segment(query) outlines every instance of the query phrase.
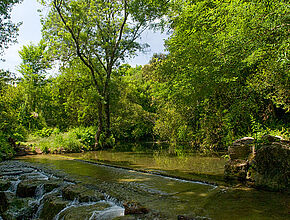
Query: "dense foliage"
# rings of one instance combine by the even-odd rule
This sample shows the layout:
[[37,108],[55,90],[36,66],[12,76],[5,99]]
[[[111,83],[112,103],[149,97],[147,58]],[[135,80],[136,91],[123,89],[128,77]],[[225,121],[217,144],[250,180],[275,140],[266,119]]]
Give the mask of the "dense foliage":
[[[17,107],[19,103],[18,95],[18,90],[12,87],[13,79],[13,75],[7,71],[2,70],[0,66],[0,161],[4,158],[10,158],[14,152],[10,144],[16,138],[20,139],[23,138],[23,132],[20,132],[21,128],[17,115],[18,114]],[[16,4],[21,2],[23,0],[1,0],[0,5],[0,61],[2,61],[2,56],[5,49],[7,49],[10,44],[16,42],[16,37],[18,33],[18,28],[21,23],[15,24],[11,21],[11,13],[12,7]]]
[[[18,141],[22,140],[26,131],[38,137],[37,142],[44,152],[57,152],[64,149],[71,152],[93,149],[94,147],[111,146],[117,141],[163,140],[173,143],[190,143],[193,148],[204,150],[223,150],[235,139],[245,136],[257,136],[269,133],[289,138],[290,85],[289,62],[289,6],[285,0],[275,1],[253,0],[247,1],[235,0],[231,1],[209,0],[191,1],[187,0],[165,1],[97,1],[93,4],[83,0],[71,1],[44,1],[51,7],[48,16],[43,18],[43,32],[45,40],[36,45],[25,46],[19,53],[22,60],[19,71],[23,76],[17,81],[13,80],[7,72],[1,72],[1,127],[0,140],[10,137]],[[136,41],[146,27],[163,27],[165,19],[171,34],[165,44],[168,54],[155,54],[147,65],[134,67],[120,62],[133,55],[144,47]],[[48,71],[55,62],[59,68],[57,72],[48,78]]]
[[13,6],[18,3],[22,2],[22,0],[1,0],[0,5],[0,55],[3,55],[4,49],[8,48],[8,46],[12,43],[16,41],[16,39],[18,28],[21,23],[15,24],[11,21],[11,11]]

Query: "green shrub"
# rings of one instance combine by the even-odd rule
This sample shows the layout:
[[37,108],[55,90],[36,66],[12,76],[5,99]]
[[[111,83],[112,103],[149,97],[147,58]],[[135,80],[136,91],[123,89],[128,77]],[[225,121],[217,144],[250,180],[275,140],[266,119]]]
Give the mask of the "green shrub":
[[96,127],[91,126],[89,127],[80,127],[72,129],[71,132],[75,134],[77,138],[78,139],[79,139],[81,143],[88,147],[93,147],[95,143],[95,136],[97,129]]
[[48,137],[52,135],[52,134],[56,134],[60,133],[60,129],[56,128],[42,128],[42,129],[35,132],[34,131],[34,135],[41,137]]
[[49,153],[72,152],[80,152],[85,150],[89,150],[90,148],[84,145],[73,131],[71,131],[64,133],[52,134],[48,137],[44,137],[39,139],[36,144],[44,153]]
[[0,130],[0,161],[8,159],[11,159],[15,153],[12,147],[8,142],[6,138]]

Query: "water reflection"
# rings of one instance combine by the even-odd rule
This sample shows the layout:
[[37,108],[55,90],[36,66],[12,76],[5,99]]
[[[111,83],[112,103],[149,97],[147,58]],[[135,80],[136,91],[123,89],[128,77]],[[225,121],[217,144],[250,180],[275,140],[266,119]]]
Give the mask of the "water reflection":
[[143,145],[137,144],[120,145],[119,147],[109,151],[100,151],[70,154],[66,154],[66,156],[78,159],[100,162],[129,168],[138,169],[157,172],[173,176],[199,181],[203,181],[217,183],[223,182],[223,175],[225,160],[219,157],[205,157],[193,152],[188,152],[188,150],[183,148],[173,148],[178,150],[178,153],[173,154],[169,147],[165,145],[159,145],[147,143]]

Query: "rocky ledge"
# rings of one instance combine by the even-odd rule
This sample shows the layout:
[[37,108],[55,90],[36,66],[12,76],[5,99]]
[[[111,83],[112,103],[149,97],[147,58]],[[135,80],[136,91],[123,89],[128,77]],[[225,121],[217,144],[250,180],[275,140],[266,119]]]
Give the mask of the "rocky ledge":
[[225,166],[225,170],[224,174],[226,179],[235,179],[249,183],[250,183],[255,187],[273,191],[289,191],[290,187],[289,185],[290,173],[289,165],[290,159],[290,141],[284,140],[279,136],[264,135],[260,141],[257,141],[253,138],[247,137],[237,140],[227,149],[230,157]]
[[56,219],[119,219],[140,219],[141,215],[145,215],[150,211],[136,203],[122,202],[112,198],[104,193],[96,189],[89,188],[84,185],[69,178],[62,174],[57,175],[47,170],[44,171],[27,163],[16,161],[8,161],[0,163],[0,220],[21,219],[41,219],[45,220]]

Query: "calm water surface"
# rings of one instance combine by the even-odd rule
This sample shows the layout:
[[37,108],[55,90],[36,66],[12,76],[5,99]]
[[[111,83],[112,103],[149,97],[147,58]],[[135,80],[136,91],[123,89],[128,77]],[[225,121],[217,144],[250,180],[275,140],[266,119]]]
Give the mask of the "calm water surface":
[[223,182],[223,174],[224,170],[225,160],[219,157],[204,157],[196,154],[190,153],[178,155],[173,156],[165,150],[161,151],[145,152],[125,152],[103,151],[88,152],[82,153],[66,154],[64,155],[73,158],[96,162],[114,165],[122,167],[131,168],[137,170],[153,171],[161,174],[178,177],[186,179],[207,182],[218,183]]
[[253,189],[242,187],[232,187],[218,186],[191,181],[185,181],[181,179],[170,178],[158,175],[88,163],[76,160],[74,158],[112,164],[137,169],[152,170],[187,178],[192,179],[200,178],[206,179],[208,176],[211,181],[216,179],[220,180],[223,170],[224,160],[216,157],[202,157],[195,155],[187,155],[171,156],[161,151],[159,152],[144,153],[122,152],[99,151],[80,154],[54,155],[40,155],[23,157],[20,159],[30,162],[44,165],[51,168],[66,172],[74,178],[88,184],[96,186],[103,190],[112,196],[124,201],[135,201],[154,211],[158,212],[165,216],[164,219],[177,219],[177,215],[185,215],[190,217],[203,216],[214,219],[288,219],[290,207],[289,195],[280,193],[260,191]]

